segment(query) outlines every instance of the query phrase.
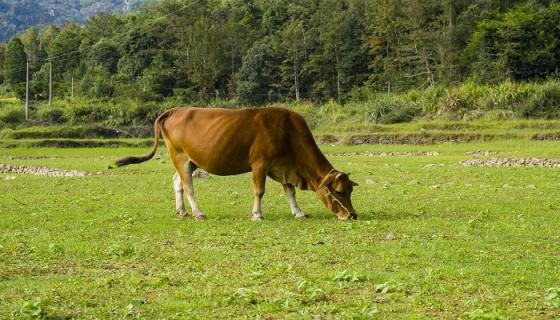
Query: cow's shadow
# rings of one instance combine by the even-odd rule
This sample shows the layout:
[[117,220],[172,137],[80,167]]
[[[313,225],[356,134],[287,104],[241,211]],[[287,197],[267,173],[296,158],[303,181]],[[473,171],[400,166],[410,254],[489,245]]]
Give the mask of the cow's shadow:
[[[403,211],[394,212],[376,211],[367,211],[362,213],[358,213],[358,220],[349,220],[345,222],[354,222],[358,223],[361,221],[393,221],[409,219],[418,219],[420,215],[412,213]],[[308,218],[301,218],[304,220],[336,220],[337,218],[335,214],[330,212],[316,212],[312,211],[310,212],[305,212],[308,214]],[[280,220],[297,219],[292,216],[275,214],[267,217],[265,214],[265,219],[274,220]]]

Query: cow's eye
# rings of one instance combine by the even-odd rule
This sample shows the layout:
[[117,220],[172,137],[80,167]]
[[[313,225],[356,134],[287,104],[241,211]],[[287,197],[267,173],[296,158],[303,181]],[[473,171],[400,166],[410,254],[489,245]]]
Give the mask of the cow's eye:
[[342,195],[343,193],[339,191],[336,191],[335,189],[335,193],[339,195]]

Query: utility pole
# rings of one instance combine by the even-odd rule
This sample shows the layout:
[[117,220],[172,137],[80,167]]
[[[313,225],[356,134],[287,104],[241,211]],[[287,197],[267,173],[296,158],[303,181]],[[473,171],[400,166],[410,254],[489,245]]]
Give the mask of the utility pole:
[[26,69],[26,94],[25,113],[25,118],[26,122],[28,120],[29,110],[29,58],[27,58]]
[[52,62],[49,62],[49,107],[53,106],[52,105]]

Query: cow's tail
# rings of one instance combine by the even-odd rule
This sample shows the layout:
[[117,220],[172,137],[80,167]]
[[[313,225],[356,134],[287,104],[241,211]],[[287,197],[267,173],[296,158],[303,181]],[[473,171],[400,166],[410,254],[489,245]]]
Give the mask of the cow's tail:
[[150,159],[155,155],[158,145],[159,141],[159,137],[161,129],[161,126],[164,120],[170,116],[176,109],[170,109],[163,113],[158,116],[154,122],[154,142],[151,151],[147,155],[137,157],[133,156],[123,158],[116,161],[115,166],[119,167],[131,164],[135,164],[144,162]]

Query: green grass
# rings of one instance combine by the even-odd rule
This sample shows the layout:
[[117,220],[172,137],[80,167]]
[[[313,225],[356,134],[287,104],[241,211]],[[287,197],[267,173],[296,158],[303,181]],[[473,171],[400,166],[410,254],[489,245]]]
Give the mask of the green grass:
[[0,174],[0,318],[101,318],[192,319],[260,318],[449,319],[550,319],[560,316],[560,255],[558,182],[560,170],[548,168],[484,168],[459,166],[458,161],[469,158],[465,151],[484,150],[500,152],[495,156],[512,157],[523,156],[558,157],[560,144],[548,141],[515,140],[473,144],[323,146],[327,153],[358,151],[439,151],[439,157],[394,157],[328,156],[339,170],[349,171],[359,184],[352,199],[360,214],[359,221],[339,222],[311,192],[297,192],[301,208],[312,216],[304,221],[292,218],[281,186],[269,180],[263,206],[265,221],[256,224],[249,219],[252,203],[250,175],[194,180],[199,203],[210,219],[206,221],[183,220],[174,214],[174,198],[171,186],[172,167],[163,147],[161,159],[108,171],[104,168],[120,156],[145,153],[148,148],[36,149],[0,149],[0,163],[21,164],[104,172],[99,177],[63,178],[17,175],[15,180],[6,180],[6,174]]

